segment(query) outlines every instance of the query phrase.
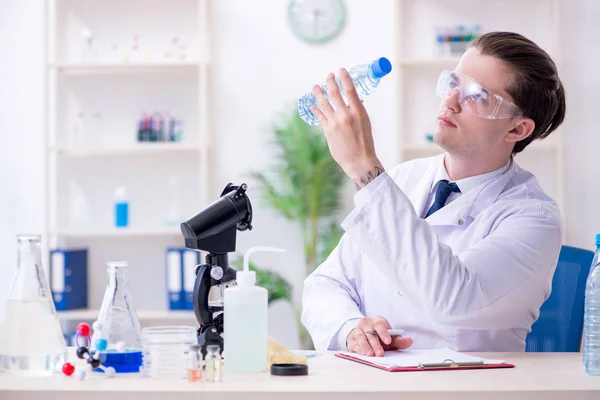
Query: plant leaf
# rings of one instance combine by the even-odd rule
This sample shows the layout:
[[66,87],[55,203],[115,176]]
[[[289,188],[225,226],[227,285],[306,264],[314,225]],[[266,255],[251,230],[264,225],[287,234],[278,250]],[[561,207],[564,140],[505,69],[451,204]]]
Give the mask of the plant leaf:
[[335,214],[339,210],[341,190],[344,184],[345,175],[330,154],[326,140],[321,130],[307,125],[299,116],[297,112],[293,112],[290,116],[284,119],[284,123],[273,129],[274,139],[274,145],[276,149],[276,163],[263,172],[255,172],[251,174],[261,189],[264,204],[277,210],[286,218],[300,222],[314,218],[328,217]]

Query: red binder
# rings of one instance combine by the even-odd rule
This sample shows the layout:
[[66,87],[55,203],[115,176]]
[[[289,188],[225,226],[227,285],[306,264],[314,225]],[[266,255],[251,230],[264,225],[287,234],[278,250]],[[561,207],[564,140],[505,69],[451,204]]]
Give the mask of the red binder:
[[458,370],[481,369],[510,368],[514,368],[515,365],[507,363],[494,364],[460,363],[451,362],[435,364],[423,364],[419,366],[411,367],[391,367],[377,364],[343,353],[336,353],[335,356],[352,361],[364,364],[373,367],[385,370],[391,372],[427,371],[430,370]]

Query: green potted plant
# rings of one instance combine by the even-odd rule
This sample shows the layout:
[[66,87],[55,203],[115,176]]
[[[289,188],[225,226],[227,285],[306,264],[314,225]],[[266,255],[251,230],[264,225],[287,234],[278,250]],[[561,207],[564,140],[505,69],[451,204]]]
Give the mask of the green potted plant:
[[[276,161],[263,172],[254,172],[250,175],[257,181],[262,204],[275,210],[285,218],[298,224],[302,231],[305,261],[305,276],[311,273],[328,256],[338,243],[343,232],[339,226],[338,214],[341,206],[341,196],[346,176],[330,154],[326,140],[321,130],[306,124],[295,111],[284,115],[283,120],[273,128],[273,142],[276,152]],[[264,276],[274,292],[292,303],[289,284],[277,276]],[[313,348],[311,339],[299,322],[301,346],[306,349]],[[301,307],[297,307],[296,313],[299,317]],[[281,295],[285,291],[289,292],[287,296]],[[279,278],[271,282],[270,278]]]

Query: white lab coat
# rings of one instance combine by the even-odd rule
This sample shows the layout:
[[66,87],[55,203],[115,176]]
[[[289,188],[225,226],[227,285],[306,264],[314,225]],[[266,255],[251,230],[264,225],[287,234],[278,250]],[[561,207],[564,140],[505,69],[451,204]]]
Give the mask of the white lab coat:
[[365,188],[369,194],[355,204],[355,208],[342,223],[345,233],[335,250],[304,282],[302,320],[318,350],[345,350],[345,338],[361,317],[384,316],[394,328],[405,329],[405,335],[413,338],[413,349],[448,347],[457,351],[524,351],[526,336],[539,314],[539,309],[550,293],[552,280],[562,242],[562,222],[557,204],[543,192],[534,176],[523,169],[512,159],[506,172],[467,192],[426,219],[418,215],[426,204],[438,166],[443,159],[442,155],[403,163],[379,177]]

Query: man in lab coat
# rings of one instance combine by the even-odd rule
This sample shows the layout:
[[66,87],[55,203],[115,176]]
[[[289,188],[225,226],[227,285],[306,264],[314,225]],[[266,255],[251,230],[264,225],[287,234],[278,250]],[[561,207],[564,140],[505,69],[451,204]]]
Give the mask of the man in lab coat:
[[[444,155],[410,161],[386,171],[375,154],[369,118],[345,70],[340,70],[341,82],[348,99],[345,105],[331,73],[327,79],[329,104],[317,85],[313,88],[319,107],[312,108],[324,131],[332,156],[359,188],[354,199],[355,207],[342,223],[345,233],[335,250],[304,282],[302,321],[318,350],[345,350],[365,355],[382,355],[384,350],[412,348],[419,349],[446,347],[459,351],[524,351],[526,336],[539,314],[539,309],[550,293],[552,279],[562,242],[562,226],[560,212],[555,202],[545,194],[532,174],[518,166],[513,156],[535,140],[545,138],[562,123],[566,109],[564,90],[555,65],[546,52],[521,35],[505,32],[493,32],[476,38],[453,71],[443,71],[439,78],[437,92],[441,99],[434,141],[445,151]],[[390,336],[388,328],[405,330],[402,336]]]

